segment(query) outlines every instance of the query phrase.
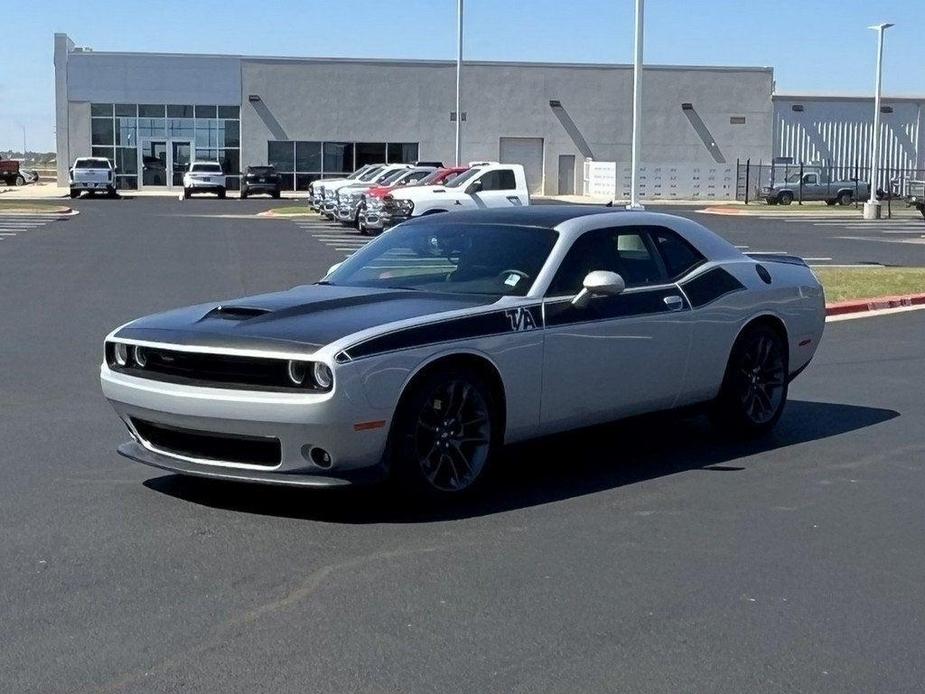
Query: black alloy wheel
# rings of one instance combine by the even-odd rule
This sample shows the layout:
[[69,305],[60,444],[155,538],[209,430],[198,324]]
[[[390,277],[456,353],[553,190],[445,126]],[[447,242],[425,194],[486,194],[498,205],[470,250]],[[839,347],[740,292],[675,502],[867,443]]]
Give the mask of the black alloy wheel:
[[719,397],[716,403],[715,414],[721,427],[737,434],[759,435],[767,432],[776,424],[782,414],[788,394],[788,357],[786,340],[774,329],[766,325],[757,325],[747,329],[738,339],[732,351]]
[[468,369],[455,368],[425,376],[404,399],[392,436],[393,472],[400,483],[414,492],[430,496],[443,496],[460,494],[472,490],[483,478],[499,442],[495,403],[491,390],[478,373]]

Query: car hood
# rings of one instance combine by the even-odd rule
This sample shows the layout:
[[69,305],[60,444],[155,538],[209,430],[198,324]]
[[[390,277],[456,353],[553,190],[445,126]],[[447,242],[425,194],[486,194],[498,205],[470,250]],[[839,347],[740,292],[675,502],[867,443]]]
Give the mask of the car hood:
[[172,344],[218,348],[263,349],[310,354],[325,345],[362,330],[398,321],[491,304],[499,299],[494,296],[463,295],[405,290],[344,287],[325,285],[305,285],[286,291],[220,302],[206,303],[156,314],[133,321],[117,331],[114,337]]
[[395,199],[404,199],[414,201],[444,195],[452,195],[458,192],[458,189],[452,188],[448,188],[439,184],[438,186],[411,186],[395,190],[391,193]]

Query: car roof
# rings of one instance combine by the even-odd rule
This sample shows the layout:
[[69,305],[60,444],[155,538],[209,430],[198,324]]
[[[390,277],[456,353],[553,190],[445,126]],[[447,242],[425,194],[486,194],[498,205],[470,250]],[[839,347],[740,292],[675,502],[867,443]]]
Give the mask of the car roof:
[[551,229],[568,220],[591,215],[613,213],[621,208],[605,207],[598,205],[575,205],[532,205],[526,206],[453,211],[450,215],[440,217],[426,216],[415,218],[406,223],[434,222],[488,224],[498,224],[532,226]]

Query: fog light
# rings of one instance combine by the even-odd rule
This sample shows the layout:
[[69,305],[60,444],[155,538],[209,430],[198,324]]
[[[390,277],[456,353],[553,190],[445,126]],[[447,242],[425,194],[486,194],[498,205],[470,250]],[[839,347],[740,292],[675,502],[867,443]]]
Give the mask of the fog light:
[[128,346],[124,343],[116,342],[114,345],[114,357],[115,361],[118,366],[126,366],[128,359]]
[[332,467],[332,460],[330,454],[322,448],[314,447],[311,451],[311,460],[319,467],[326,469]]
[[315,362],[313,369],[313,376],[315,381],[318,386],[324,389],[327,389],[331,387],[333,382],[333,375],[331,369],[325,364],[321,362]]
[[303,385],[307,374],[307,368],[305,362],[293,360],[289,361],[287,370],[290,381],[296,385]]
[[146,365],[148,356],[145,348],[136,345],[133,349],[133,356],[134,360],[139,367],[144,368]]

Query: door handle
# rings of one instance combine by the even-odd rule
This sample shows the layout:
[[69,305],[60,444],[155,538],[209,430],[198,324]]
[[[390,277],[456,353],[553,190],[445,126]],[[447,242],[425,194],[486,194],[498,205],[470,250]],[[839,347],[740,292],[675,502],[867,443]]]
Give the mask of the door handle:
[[666,306],[672,311],[678,311],[684,309],[684,302],[682,297],[678,295],[672,295],[666,296],[663,300]]

